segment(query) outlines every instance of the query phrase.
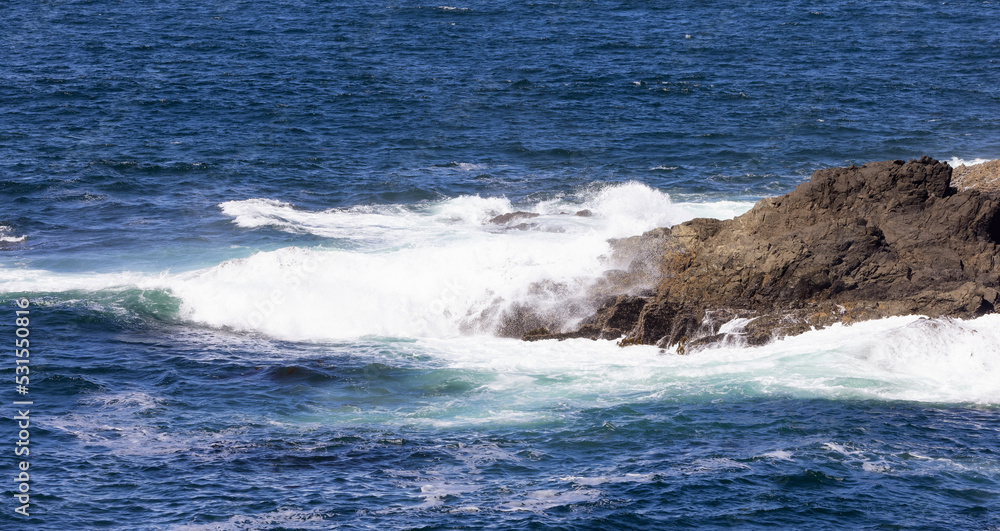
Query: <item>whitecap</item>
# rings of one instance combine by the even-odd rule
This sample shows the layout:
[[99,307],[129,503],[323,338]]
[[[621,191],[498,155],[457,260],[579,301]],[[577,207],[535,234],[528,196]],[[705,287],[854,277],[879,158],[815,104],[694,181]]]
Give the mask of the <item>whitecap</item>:
[[19,243],[25,241],[28,237],[25,235],[18,236],[12,235],[13,229],[12,227],[4,225],[0,225],[0,242],[5,243]]
[[963,165],[969,167],[967,166],[972,166],[982,164],[992,159],[981,158],[969,159],[962,159],[957,157],[953,157],[947,162],[952,168],[956,168]]
[[774,450],[776,451],[767,452],[761,455],[761,457],[769,458],[777,460],[784,460],[788,461],[792,460],[793,456],[791,452],[784,450]]
[[253,515],[236,515],[223,522],[215,522],[207,524],[186,524],[178,525],[167,528],[172,531],[254,531],[279,528],[314,529],[328,529],[330,524],[324,524],[325,518],[320,513],[300,511],[288,509],[280,509],[268,513]]
[[580,489],[564,491],[549,489],[526,492],[523,498],[503,503],[497,507],[502,511],[518,511],[539,512],[558,507],[596,502],[601,492],[593,489]]
[[607,483],[649,483],[656,480],[660,475],[652,473],[642,474],[628,473],[623,475],[597,476],[592,477],[572,476],[561,477],[560,480],[567,481],[580,485],[592,486],[596,486]]

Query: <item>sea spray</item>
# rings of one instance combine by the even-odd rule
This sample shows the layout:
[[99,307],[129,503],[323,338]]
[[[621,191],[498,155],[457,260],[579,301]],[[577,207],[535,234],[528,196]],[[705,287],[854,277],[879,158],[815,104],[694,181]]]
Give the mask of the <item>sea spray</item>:
[[[332,340],[372,335],[402,337],[442,337],[501,334],[506,324],[526,310],[551,326],[572,326],[594,309],[586,291],[607,269],[628,265],[609,262],[610,240],[703,215],[730,217],[750,207],[749,203],[673,203],[668,195],[635,182],[617,185],[587,188],[573,195],[514,206],[505,198],[466,196],[415,206],[388,205],[309,211],[278,201],[255,199],[222,203],[219,208],[241,229],[252,230],[268,227],[326,238],[326,242],[314,247],[292,246],[229,260],[212,267],[187,272],[147,275],[135,273],[65,274],[38,271],[0,276],[6,290],[60,292],[75,290],[166,290],[180,301],[179,318],[215,327],[262,333],[272,337],[295,340]],[[490,218],[519,208],[539,215],[518,226],[490,223]],[[573,215],[587,209],[591,216]]]

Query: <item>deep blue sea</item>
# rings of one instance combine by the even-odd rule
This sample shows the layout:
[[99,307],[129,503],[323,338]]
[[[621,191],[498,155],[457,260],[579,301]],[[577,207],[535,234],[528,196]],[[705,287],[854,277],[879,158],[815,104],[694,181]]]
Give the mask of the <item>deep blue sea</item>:
[[[444,5],[402,1],[251,1],[12,0],[0,7],[0,345],[0,528],[41,530],[558,529],[1000,529],[1000,315],[969,321],[902,317],[819,330],[752,349],[733,345],[682,356],[671,350],[587,340],[524,342],[502,336],[505,317],[527,308],[571,326],[594,309],[585,294],[615,264],[608,241],[703,216],[726,218],[745,212],[759,198],[787,193],[820,168],[927,155],[956,164],[1000,158],[1000,1],[837,1],[473,1]],[[20,462],[30,463],[28,516],[16,512]],[[494,216],[519,210],[540,214],[518,227],[488,222]],[[14,401],[30,401],[30,428],[21,434]],[[16,357],[18,334],[30,341],[30,356]],[[21,298],[27,298],[26,327],[15,324]]]

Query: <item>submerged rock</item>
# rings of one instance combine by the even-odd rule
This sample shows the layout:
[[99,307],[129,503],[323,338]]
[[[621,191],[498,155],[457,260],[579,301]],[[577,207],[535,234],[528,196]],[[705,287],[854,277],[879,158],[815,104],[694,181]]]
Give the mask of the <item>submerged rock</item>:
[[[919,160],[882,162],[816,171],[810,180],[783,197],[761,199],[750,211],[732,220],[697,219],[613,243],[620,252],[635,254],[638,265],[631,268],[646,273],[655,269],[659,279],[653,294],[637,297],[632,281],[618,285],[620,296],[614,296],[615,284],[605,286],[606,303],[578,330],[564,334],[536,333],[524,339],[581,337],[622,339],[621,344],[678,345],[688,352],[734,338],[751,346],[835,323],[911,314],[968,318],[994,311],[1000,300],[1000,188],[974,186],[978,182],[994,183],[987,177],[966,178],[962,190],[952,186],[952,168],[926,156]],[[720,333],[720,326],[737,318],[745,319],[740,329]]]
[[517,211],[496,216],[487,221],[494,224],[506,224],[514,220],[535,218],[540,216],[540,214],[536,213],[521,211]]

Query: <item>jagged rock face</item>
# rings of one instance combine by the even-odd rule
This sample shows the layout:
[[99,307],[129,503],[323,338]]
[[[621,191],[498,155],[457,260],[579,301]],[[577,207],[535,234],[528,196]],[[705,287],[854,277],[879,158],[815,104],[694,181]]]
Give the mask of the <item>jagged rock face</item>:
[[[994,192],[951,187],[951,167],[926,157],[918,161],[889,161],[817,171],[811,180],[785,196],[761,200],[749,212],[732,220],[697,219],[644,237],[665,250],[660,256],[662,278],[654,294],[638,303],[635,296],[611,300],[572,337],[622,337],[624,343],[703,346],[719,340],[717,327],[733,317],[754,317],[743,333],[751,345],[830,324],[905,314],[970,317],[994,311],[1000,285],[1000,196]],[[707,321],[706,311],[715,316]]]

